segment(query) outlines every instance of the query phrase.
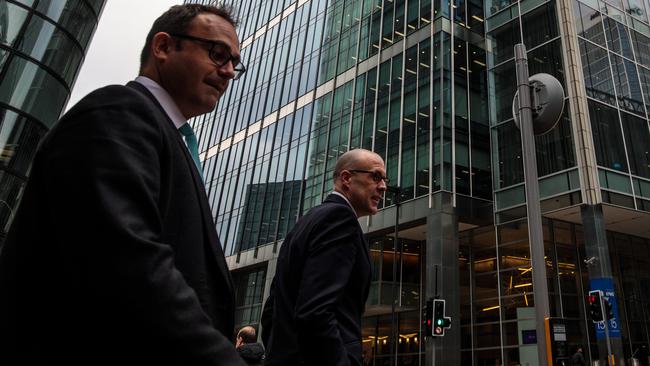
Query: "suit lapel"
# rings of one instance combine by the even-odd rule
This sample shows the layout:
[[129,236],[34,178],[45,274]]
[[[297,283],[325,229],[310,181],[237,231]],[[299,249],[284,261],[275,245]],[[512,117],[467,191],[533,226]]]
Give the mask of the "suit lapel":
[[209,247],[212,254],[215,259],[220,272],[232,295],[234,292],[234,286],[225,260],[225,256],[213,222],[211,210],[203,181],[181,135],[177,130],[173,122],[166,113],[158,101],[144,86],[137,82],[131,81],[126,86],[133,88],[149,98],[157,107],[168,123],[165,125],[172,130],[172,134],[175,138],[180,151],[181,151],[190,170],[195,188],[201,208],[201,215],[205,234],[210,244]]

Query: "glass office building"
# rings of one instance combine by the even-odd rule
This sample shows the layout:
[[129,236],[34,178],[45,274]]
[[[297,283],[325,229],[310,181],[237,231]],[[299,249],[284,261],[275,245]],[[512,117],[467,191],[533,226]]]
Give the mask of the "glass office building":
[[[237,325],[259,324],[260,311],[273,277],[279,246],[297,218],[324,198],[332,188],[331,176],[336,158],[349,149],[363,147],[382,155],[392,185],[399,186],[399,194],[386,193],[377,215],[359,220],[370,242],[373,271],[371,290],[363,320],[363,354],[369,365],[490,365],[537,365],[538,353],[534,335],[536,313],[527,222],[520,133],[513,121],[511,105],[516,87],[513,45],[522,42],[527,46],[530,75],[542,72],[555,76],[564,87],[566,96],[562,118],[550,132],[535,138],[543,223],[546,275],[551,317],[564,318],[570,354],[582,344],[587,362],[607,360],[607,348],[600,331],[592,323],[584,300],[590,289],[603,289],[616,304],[611,346],[616,363],[629,363],[635,349],[650,342],[650,35],[649,0],[335,0],[233,1],[242,20],[239,30],[242,58],[248,69],[242,79],[233,82],[215,110],[192,121],[200,139],[207,188],[215,220],[237,286]],[[423,304],[435,295],[445,299],[452,326],[441,339],[425,339],[421,325]]]
[[104,0],[0,0],[0,247],[13,218],[38,144],[42,138],[58,119],[69,97],[81,64],[105,2]]

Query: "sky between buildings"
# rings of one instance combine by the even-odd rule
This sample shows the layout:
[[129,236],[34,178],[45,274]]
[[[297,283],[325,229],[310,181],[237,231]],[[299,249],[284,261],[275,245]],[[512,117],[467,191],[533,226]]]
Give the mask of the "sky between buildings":
[[177,4],[181,4],[183,0],[107,0],[98,25],[87,54],[71,94],[66,110],[75,104],[88,93],[102,86],[113,84],[124,84],[137,76],[139,65],[139,58],[147,34],[154,20],[171,6]]

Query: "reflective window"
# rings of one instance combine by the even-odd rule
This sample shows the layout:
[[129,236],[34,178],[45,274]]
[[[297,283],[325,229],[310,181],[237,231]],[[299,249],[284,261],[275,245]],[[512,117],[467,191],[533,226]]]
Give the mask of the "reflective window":
[[534,10],[522,16],[522,20],[524,39],[524,43],[529,50],[544,42],[551,40],[559,35],[557,23],[555,7],[553,3],[547,3],[549,4],[537,8]]
[[515,20],[491,32],[490,37],[493,43],[493,62],[495,65],[514,57],[514,45],[521,42],[520,35],[519,22]]
[[616,89],[619,107],[628,111],[642,115],[645,115],[640,87],[638,81],[638,77],[635,66],[632,62],[614,54],[609,53],[614,77],[614,84]]
[[14,171],[23,173],[27,171],[30,164],[35,155],[38,143],[47,131],[44,126],[14,112],[9,110],[0,110],[0,166]]
[[611,105],[616,105],[616,102],[609,61],[606,50],[587,41],[579,40],[580,44],[580,49],[583,67],[583,74],[585,78],[585,83],[586,91],[588,96]]
[[512,102],[516,88],[516,74],[514,61],[510,61],[491,70],[494,80],[494,99],[493,112],[497,119],[493,123],[499,122],[513,118],[512,115]]
[[628,58],[633,59],[632,50],[630,39],[629,31],[627,27],[621,23],[620,23],[609,17],[604,17],[605,33],[607,37],[607,44],[609,49]]
[[600,45],[604,45],[605,41],[603,27],[601,21],[601,14],[599,11],[595,10],[580,2],[574,0],[574,13],[577,18],[575,23],[577,29],[578,35]]
[[496,164],[499,164],[493,168],[497,170],[497,175],[498,179],[496,182],[498,188],[506,187],[518,183],[523,182],[523,176],[522,153],[520,132],[512,120],[497,127],[493,132],[493,146],[499,146],[496,153],[497,159]]
[[550,131],[543,135],[536,136],[536,150],[538,173],[539,176],[543,176],[567,169],[576,165],[574,149],[573,136],[568,110],[569,106],[565,100],[564,111],[557,125]]
[[8,58],[9,52],[5,50],[1,49],[0,50],[0,69],[2,69],[7,58]]
[[647,120],[636,117],[626,113],[621,113],[623,127],[624,129],[626,144],[630,161],[630,173],[647,178],[650,178],[650,132]]
[[86,0],[92,7],[96,14],[100,14],[102,8],[104,4],[105,0]]
[[72,83],[78,66],[82,58],[82,52],[74,41],[68,38],[67,34],[49,22],[37,16],[33,16],[27,28],[25,34],[18,47],[21,51],[26,53],[50,67],[65,79],[69,85]]
[[638,68],[640,81],[642,90],[644,94],[644,98],[646,105],[650,105],[650,70],[647,69],[639,66]]
[[0,24],[3,24],[0,28],[0,42],[7,45],[12,45],[21,29],[28,13],[24,8],[17,6],[6,1],[2,1],[0,4]]
[[246,325],[256,326],[260,320],[263,301],[264,288],[266,273],[266,268],[255,268],[244,271],[233,272],[233,282],[235,289],[235,325],[236,329]]
[[596,157],[599,165],[612,169],[628,172],[622,135],[617,111],[615,109],[593,101],[589,101],[589,116],[591,121],[592,133],[596,150]]
[[44,70],[40,68],[35,64],[19,57],[14,57],[8,67],[6,75],[0,84],[0,100],[37,118],[48,126],[52,126],[57,120],[67,98],[70,92],[57,80]]
[[96,19],[94,14],[85,1],[81,0],[40,0],[36,9],[44,14],[48,17],[56,22],[75,36],[83,48],[85,48],[92,35],[92,31],[96,24]]
[[640,64],[647,66],[650,66],[650,38],[647,37],[638,32],[631,30],[632,37],[634,49],[636,57],[636,61]]

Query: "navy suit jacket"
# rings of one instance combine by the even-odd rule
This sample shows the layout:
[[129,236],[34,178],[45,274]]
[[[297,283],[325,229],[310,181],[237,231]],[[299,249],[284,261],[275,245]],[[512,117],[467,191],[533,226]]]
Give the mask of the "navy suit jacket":
[[0,365],[63,364],[68,365],[127,364],[183,365],[243,365],[231,342],[234,329],[234,299],[232,282],[214,226],[203,183],[181,136],[153,96],[140,84],[132,82],[124,86],[107,86],[88,95],[66,114],[44,139],[35,158],[21,205],[0,256]]
[[265,365],[321,365],[326,366],[362,365],[361,320],[368,294],[371,275],[368,246],[354,212],[342,197],[331,193],[322,204],[313,208],[304,216],[300,218],[281,246],[275,276],[272,283],[271,294],[266,303],[262,319],[263,339],[267,348],[267,359]]

